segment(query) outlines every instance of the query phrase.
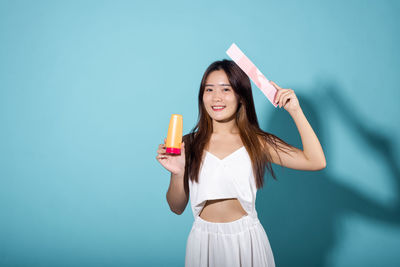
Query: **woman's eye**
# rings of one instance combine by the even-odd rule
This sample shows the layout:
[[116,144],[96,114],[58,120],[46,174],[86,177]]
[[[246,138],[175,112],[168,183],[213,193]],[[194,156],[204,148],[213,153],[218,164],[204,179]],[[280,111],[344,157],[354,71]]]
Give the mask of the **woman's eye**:
[[225,91],[230,91],[230,88],[224,88]]
[[212,89],[211,88],[207,88],[206,91],[212,91]]

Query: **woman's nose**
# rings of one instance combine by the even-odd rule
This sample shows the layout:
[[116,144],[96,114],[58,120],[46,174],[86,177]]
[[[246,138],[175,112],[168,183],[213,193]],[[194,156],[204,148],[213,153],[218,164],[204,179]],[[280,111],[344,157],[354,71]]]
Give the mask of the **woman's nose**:
[[220,101],[222,99],[222,95],[217,89],[215,92],[214,90],[213,99],[215,100],[219,99]]

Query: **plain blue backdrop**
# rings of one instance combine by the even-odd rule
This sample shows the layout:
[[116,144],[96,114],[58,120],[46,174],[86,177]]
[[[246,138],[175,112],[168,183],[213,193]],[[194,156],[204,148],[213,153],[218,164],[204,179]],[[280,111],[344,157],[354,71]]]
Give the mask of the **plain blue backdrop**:
[[[400,241],[400,168],[399,159],[400,113],[398,80],[400,69],[399,1],[80,1],[15,1],[1,0],[0,5],[0,266],[184,266],[185,242],[193,221],[190,205],[180,217],[170,211],[165,198],[170,175],[155,159],[157,147],[166,135],[170,116],[174,113],[183,114],[185,134],[192,129],[197,120],[197,95],[202,74],[210,63],[227,57],[225,51],[234,42],[247,54],[266,76],[282,87],[294,90],[307,117],[321,141],[327,160],[327,168],[318,172],[303,172],[273,166],[278,175],[278,182],[266,175],[266,187],[257,193],[257,209],[272,246],[277,266],[398,266]],[[292,119],[284,109],[275,109],[253,83],[253,92],[258,118],[262,128],[301,148],[300,138]]]

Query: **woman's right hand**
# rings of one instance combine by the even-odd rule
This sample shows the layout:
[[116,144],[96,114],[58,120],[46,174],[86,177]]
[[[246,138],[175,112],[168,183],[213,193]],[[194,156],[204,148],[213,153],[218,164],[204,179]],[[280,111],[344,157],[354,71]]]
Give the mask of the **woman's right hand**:
[[158,147],[156,159],[160,162],[161,165],[173,174],[180,175],[184,176],[185,166],[185,149],[184,142],[182,142],[181,147],[181,153],[180,155],[174,154],[166,154],[166,149],[165,145],[166,139],[164,139],[164,144],[160,144]]

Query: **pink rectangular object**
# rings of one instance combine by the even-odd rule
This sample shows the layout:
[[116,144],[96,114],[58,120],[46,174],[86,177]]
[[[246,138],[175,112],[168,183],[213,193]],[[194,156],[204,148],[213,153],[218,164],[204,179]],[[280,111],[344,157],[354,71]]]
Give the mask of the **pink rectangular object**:
[[277,90],[269,81],[259,70],[241,50],[233,43],[230,47],[226,52],[231,59],[244,71],[275,107],[278,105],[274,103],[274,100]]

